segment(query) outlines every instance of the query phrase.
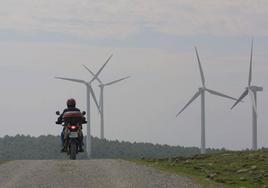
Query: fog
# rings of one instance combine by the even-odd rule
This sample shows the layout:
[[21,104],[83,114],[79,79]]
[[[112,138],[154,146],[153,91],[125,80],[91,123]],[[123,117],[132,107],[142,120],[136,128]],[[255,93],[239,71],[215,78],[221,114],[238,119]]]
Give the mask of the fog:
[[[164,144],[188,146],[200,146],[200,97],[194,102],[176,119],[176,114],[191,98],[201,85],[201,80],[194,49],[194,45],[198,48],[208,88],[225,93],[236,98],[240,96],[247,84],[248,78],[251,36],[254,35],[253,80],[252,84],[264,87],[264,91],[258,93],[258,147],[268,147],[268,120],[266,116],[268,102],[266,88],[268,88],[267,64],[268,54],[267,24],[261,19],[267,12],[264,1],[258,1],[254,7],[257,13],[246,8],[249,11],[235,13],[238,7],[237,3],[229,2],[229,6],[221,0],[206,8],[202,6],[198,14],[192,9],[183,9],[186,20],[191,20],[191,15],[198,21],[196,25],[187,25],[187,21],[179,23],[169,21],[167,16],[169,11],[180,18],[181,14],[175,14],[175,9],[171,8],[173,1],[168,1],[165,6],[160,2],[150,2],[143,8],[134,6],[132,12],[138,14],[130,15],[124,12],[118,1],[118,18],[113,6],[99,6],[100,10],[96,10],[96,18],[93,14],[86,15],[85,9],[81,15],[76,12],[71,13],[75,19],[68,18],[65,11],[58,13],[53,8],[53,14],[49,14],[48,9],[44,12],[46,5],[42,6],[38,4],[19,8],[14,2],[9,4],[1,2],[7,9],[1,13],[0,42],[1,59],[0,68],[0,77],[1,95],[0,99],[1,129],[0,136],[22,134],[29,134],[35,136],[46,134],[60,134],[61,126],[55,124],[56,118],[55,111],[65,109],[65,101],[71,97],[76,98],[78,107],[82,110],[86,110],[86,89],[84,85],[53,79],[58,76],[91,80],[91,75],[82,67],[83,63],[96,72],[110,55],[114,55],[100,75],[102,81],[107,82],[127,76],[132,77],[105,89],[104,103],[105,109],[105,138],[141,142],[148,142]],[[230,108],[234,102],[228,99],[206,94],[206,138],[207,147],[235,149],[251,148],[251,103],[249,97],[232,110]],[[98,112],[92,100],[92,135],[100,137],[100,121]],[[221,14],[201,16],[208,9],[212,10],[214,5],[222,10]],[[231,8],[241,21],[236,25],[228,12]],[[93,83],[95,93],[99,98],[99,91],[98,82]],[[226,24],[218,25],[223,19],[224,15],[229,15]],[[155,10],[147,15],[145,10],[153,5]],[[66,18],[67,22],[55,22],[56,17]],[[129,23],[122,28],[115,20]],[[110,9],[113,13],[111,17],[105,15]],[[130,19],[119,19],[120,15],[125,15]],[[245,7],[249,7],[250,3],[240,3]],[[64,4],[64,9],[72,6],[68,4]],[[195,3],[191,1],[188,5],[192,7]],[[97,24],[91,23],[94,17]],[[99,27],[100,22],[105,28]],[[180,33],[180,27],[185,29]],[[76,10],[81,10],[79,5]],[[20,24],[25,22],[25,27]],[[250,15],[252,19],[247,20]],[[199,30],[204,27],[208,29]],[[72,32],[67,29],[72,28]]]

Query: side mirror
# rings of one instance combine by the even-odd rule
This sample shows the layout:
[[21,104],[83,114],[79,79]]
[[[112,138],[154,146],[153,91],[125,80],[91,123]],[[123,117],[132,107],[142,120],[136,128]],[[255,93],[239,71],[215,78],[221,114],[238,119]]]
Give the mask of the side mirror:
[[84,115],[86,115],[86,112],[84,111],[81,113]]
[[56,115],[60,115],[60,112],[58,111],[56,111]]

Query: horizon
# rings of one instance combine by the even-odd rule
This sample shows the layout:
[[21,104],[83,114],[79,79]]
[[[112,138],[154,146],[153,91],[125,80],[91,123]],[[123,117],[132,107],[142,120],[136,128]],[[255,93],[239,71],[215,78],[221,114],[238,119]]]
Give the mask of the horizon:
[[[110,142],[117,142],[117,141],[121,143],[126,142],[132,144],[149,144],[165,146],[174,147],[191,148],[196,148],[200,150],[200,147],[196,146],[191,146],[175,145],[171,145],[158,143],[144,142],[140,141],[142,142],[131,141],[125,140],[115,140],[107,139],[105,138],[104,140]],[[14,137],[19,136],[28,137],[28,136],[32,138],[36,138],[44,136],[51,136],[60,137],[60,135],[54,135],[50,134],[44,135],[33,136],[31,135],[17,134],[13,136],[9,135],[5,135],[1,137],[0,136],[0,140],[2,137],[2,139],[7,136],[8,137]],[[224,148],[208,148],[208,147],[205,149],[210,150],[217,150],[234,151],[250,151],[251,149],[250,147],[248,148],[233,150],[229,149],[222,147]],[[262,147],[257,150],[267,150],[268,148],[268,147]],[[93,137],[91,138],[102,140],[98,137],[91,136]],[[86,138],[86,135],[85,136]]]

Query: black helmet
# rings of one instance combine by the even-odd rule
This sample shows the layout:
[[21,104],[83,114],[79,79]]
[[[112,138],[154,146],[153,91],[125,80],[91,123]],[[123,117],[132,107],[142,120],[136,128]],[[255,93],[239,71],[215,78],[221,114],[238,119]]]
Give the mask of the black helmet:
[[66,103],[67,105],[67,107],[75,107],[76,106],[76,102],[75,99],[71,98],[72,99],[68,99]]

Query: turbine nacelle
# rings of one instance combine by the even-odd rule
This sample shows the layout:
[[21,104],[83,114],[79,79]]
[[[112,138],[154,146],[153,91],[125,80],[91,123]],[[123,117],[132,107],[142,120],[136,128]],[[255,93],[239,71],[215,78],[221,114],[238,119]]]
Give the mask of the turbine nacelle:
[[257,86],[249,86],[245,88],[248,89],[249,89],[253,91],[260,92],[258,91],[263,91],[263,87]]
[[197,89],[201,92],[206,90],[206,87],[200,87]]

